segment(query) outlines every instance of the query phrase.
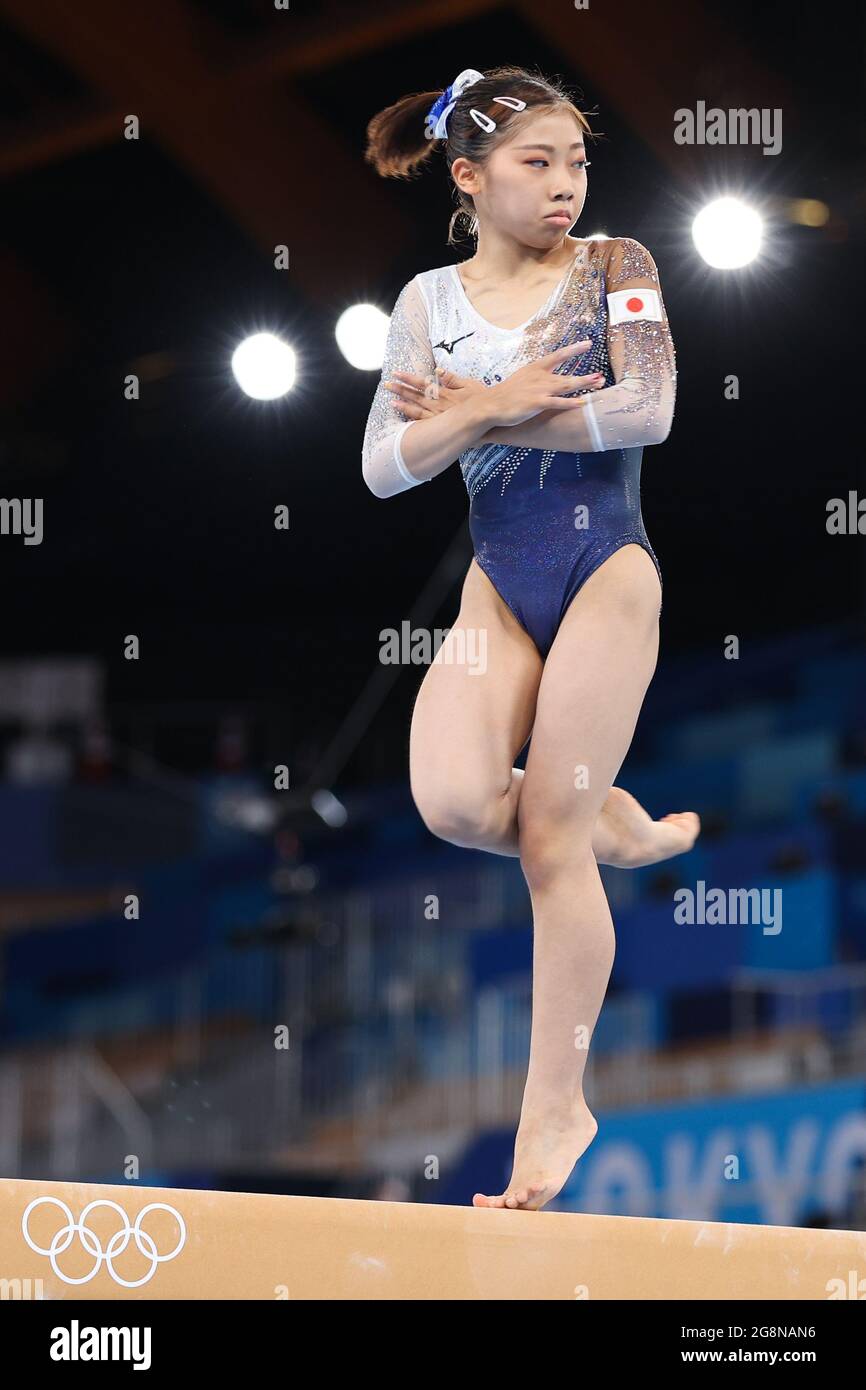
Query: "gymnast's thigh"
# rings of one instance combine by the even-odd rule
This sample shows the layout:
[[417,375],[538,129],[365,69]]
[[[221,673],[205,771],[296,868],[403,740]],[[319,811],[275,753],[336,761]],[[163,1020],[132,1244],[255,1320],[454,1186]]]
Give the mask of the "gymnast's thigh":
[[410,780],[414,798],[423,815],[424,803],[459,800],[478,807],[509,790],[513,761],[525,745],[532,729],[543,663],[535,645],[473,558],[464,582],[458,616],[423,679],[413,710],[410,738]]
[[562,845],[589,844],[593,827],[631,744],[644,697],[656,667],[659,642],[658,618],[660,583],[652,560],[640,545],[623,546],[593,573],[569,605],[546,662],[537,700],[536,718],[519,803],[521,861],[538,869],[549,855],[561,857]]

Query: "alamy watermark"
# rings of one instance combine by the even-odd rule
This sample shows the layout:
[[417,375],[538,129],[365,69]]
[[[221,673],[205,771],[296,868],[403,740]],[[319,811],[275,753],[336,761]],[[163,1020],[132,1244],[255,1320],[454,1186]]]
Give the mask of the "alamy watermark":
[[43,538],[43,498],[8,499],[0,497],[0,535],[10,535],[23,536],[25,545],[40,545]]
[[399,629],[393,628],[382,629],[379,634],[380,643],[379,656],[380,663],[386,665],[465,665],[470,675],[485,674],[487,667],[487,632],[485,628],[460,627],[440,629],[412,628],[408,620],[403,620]]
[[776,935],[782,931],[782,889],[708,888],[704,880],[698,880],[695,889],[687,888],[678,889],[674,894],[674,920],[677,924],[724,925],[762,925],[764,935]]
[[726,110],[715,107],[707,108],[707,103],[700,99],[694,109],[682,107],[674,112],[674,142],[681,145],[761,145],[763,155],[778,155],[782,147],[782,108],[733,108]]
[[45,1297],[43,1281],[41,1277],[35,1278],[28,1277],[23,1278],[19,1277],[0,1277],[0,1301],[42,1301]]

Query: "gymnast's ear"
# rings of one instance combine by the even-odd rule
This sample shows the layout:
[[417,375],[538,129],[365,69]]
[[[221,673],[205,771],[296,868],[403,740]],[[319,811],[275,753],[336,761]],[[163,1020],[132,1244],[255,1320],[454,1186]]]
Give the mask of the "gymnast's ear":
[[474,197],[482,186],[482,167],[463,155],[454,160],[451,166],[451,176],[454,183],[461,192]]

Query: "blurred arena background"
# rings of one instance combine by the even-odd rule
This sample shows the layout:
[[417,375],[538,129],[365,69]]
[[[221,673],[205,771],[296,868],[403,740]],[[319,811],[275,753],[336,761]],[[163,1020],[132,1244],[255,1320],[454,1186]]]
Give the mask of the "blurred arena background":
[[[828,533],[828,502],[865,491],[858,371],[864,246],[864,14],[833,6],[597,3],[582,11],[558,0],[299,5],[161,0],[136,12],[106,3],[40,7],[0,0],[3,364],[0,380],[0,481],[3,498],[44,498],[44,535],[33,545],[4,527],[0,690],[0,1176],[461,1203],[507,1179],[528,1053],[532,948],[529,897],[517,862],[435,841],[410,802],[407,762],[408,720],[424,666],[381,663],[382,629],[447,629],[471,555],[463,483],[452,469],[432,487],[381,503],[362,484],[359,445],[377,373],[351,368],[334,341],[336,317],[357,301],[389,311],[407,278],[455,258],[444,240],[452,203],[442,162],[415,181],[383,183],[362,160],[366,120],[405,92],[443,88],[464,67],[520,62],[567,79],[597,132],[586,211],[573,234],[634,235],[655,254],[678,353],[678,409],[670,440],[643,455],[643,516],[665,575],[661,655],[621,783],[655,815],[695,808],[704,832],[690,855],[642,871],[602,870],[618,932],[617,960],[586,1073],[600,1132],[553,1208],[866,1229],[866,538]],[[728,192],[758,207],[766,225],[763,254],[739,272],[713,270],[695,254],[690,223],[707,201]],[[674,110],[699,103],[783,111],[783,149],[675,144]],[[293,344],[296,386],[278,401],[251,401],[231,376],[230,355],[244,336],[264,329]],[[781,927],[676,922],[676,893],[781,893]]]

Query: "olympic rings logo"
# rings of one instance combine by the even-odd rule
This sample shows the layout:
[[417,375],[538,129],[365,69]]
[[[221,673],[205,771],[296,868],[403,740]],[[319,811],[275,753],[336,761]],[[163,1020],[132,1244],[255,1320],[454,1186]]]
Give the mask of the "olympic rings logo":
[[[186,1228],[181,1214],[169,1205],[159,1202],[151,1203],[142,1208],[132,1226],[126,1213],[116,1202],[106,1199],[94,1199],[82,1210],[80,1220],[74,1221],[72,1211],[63,1201],[51,1196],[41,1196],[30,1202],[22,1216],[22,1232],[30,1248],[37,1253],[48,1256],[54,1273],[64,1282],[70,1285],[80,1285],[94,1279],[104,1261],[113,1280],[126,1288],[136,1288],[146,1283],[153,1277],[158,1264],[175,1258],[185,1244]],[[32,1240],[29,1231],[29,1219],[31,1211],[44,1203],[55,1204],[66,1216],[67,1225],[57,1232],[48,1248],[41,1247]],[[155,1240],[140,1227],[144,1217],[152,1210],[163,1210],[170,1213],[177,1221],[180,1234],[175,1248],[169,1254],[157,1254]],[[95,1257],[95,1263],[90,1272],[81,1278],[71,1278],[58,1269],[57,1256],[67,1250],[77,1232],[87,1253]],[[115,1271],[112,1261],[126,1250],[130,1237],[134,1237],[138,1251],[152,1261],[150,1270],[139,1280],[126,1280]],[[107,1250],[103,1251],[99,1238],[86,1225],[87,1215],[97,1207],[107,1207],[117,1211],[125,1225],[110,1237]],[[143,1242],[151,1248],[145,1249]]]

